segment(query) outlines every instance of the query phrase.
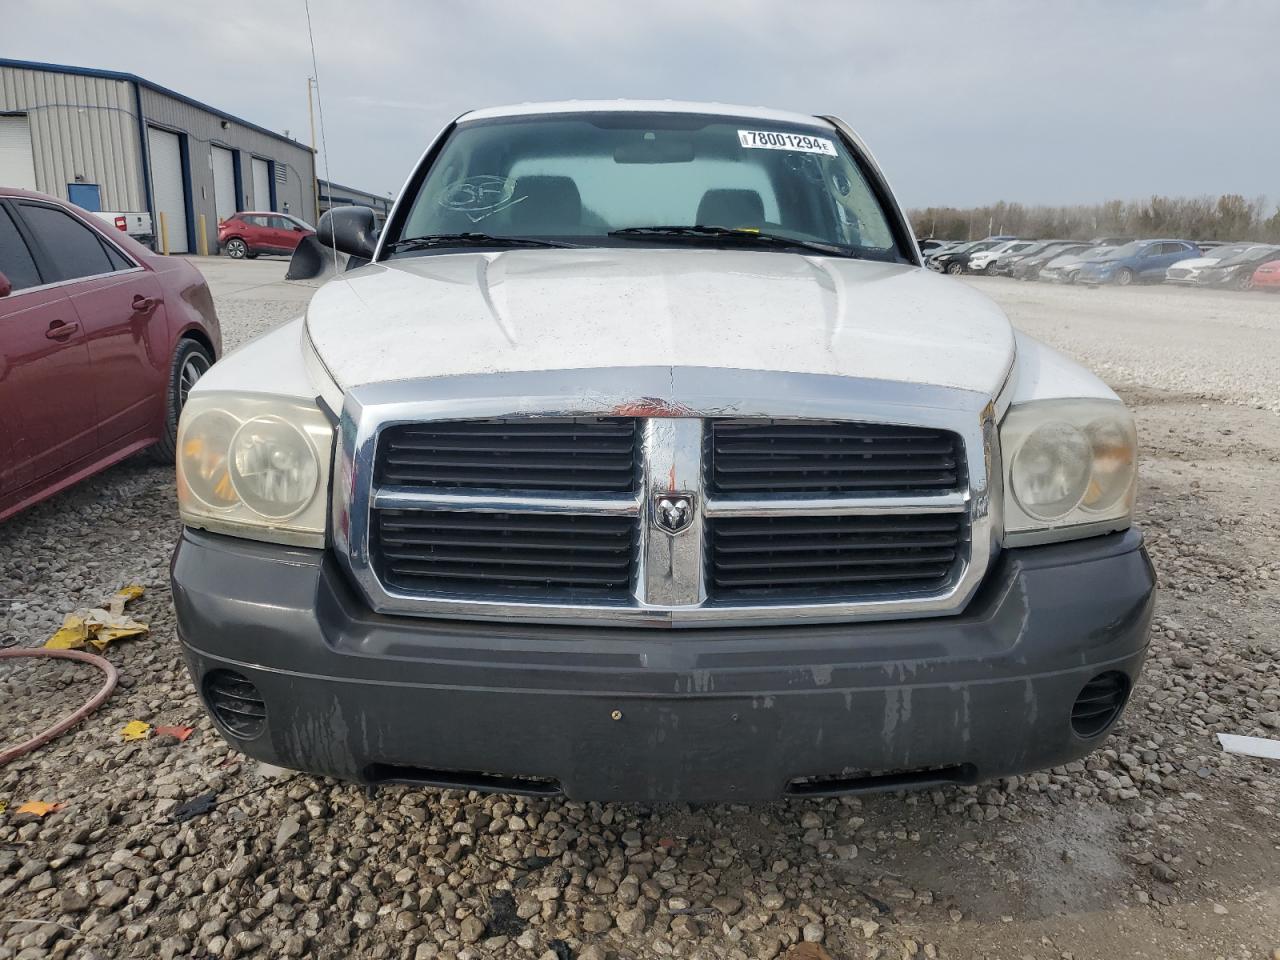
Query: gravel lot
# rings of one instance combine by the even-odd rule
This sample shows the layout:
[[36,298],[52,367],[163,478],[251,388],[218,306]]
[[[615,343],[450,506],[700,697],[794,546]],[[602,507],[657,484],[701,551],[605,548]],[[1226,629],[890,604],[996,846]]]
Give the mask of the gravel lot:
[[[165,565],[178,529],[170,471],[135,458],[0,526],[0,598],[0,634],[37,646],[77,606],[100,603],[122,584],[141,581],[148,591],[130,610],[151,623],[151,636],[111,648],[123,685],[97,714],[46,748],[0,771],[0,947],[0,960],[57,957],[579,958],[773,958],[803,941],[820,942],[834,958],[1249,958],[1280,958],[1280,765],[1221,754],[1214,732],[1280,736],[1280,303],[1265,295],[1155,289],[1087,290],[979,278],[1021,327],[1095,366],[1135,407],[1146,451],[1139,511],[1162,582],[1151,659],[1128,713],[1102,750],[1080,764],[976,788],[751,807],[618,806],[387,788],[371,799],[356,787],[260,770],[224,744],[204,718],[176,652]],[[238,344],[300,311],[311,290],[281,281],[284,261],[204,261],[230,345]],[[99,681],[87,667],[0,665],[1,743],[12,744],[80,702]],[[192,738],[123,742],[118,731],[131,719],[196,726]],[[179,825],[167,822],[175,805],[210,790],[223,798],[214,814]],[[28,799],[63,802],[65,808],[38,821],[12,812]]]

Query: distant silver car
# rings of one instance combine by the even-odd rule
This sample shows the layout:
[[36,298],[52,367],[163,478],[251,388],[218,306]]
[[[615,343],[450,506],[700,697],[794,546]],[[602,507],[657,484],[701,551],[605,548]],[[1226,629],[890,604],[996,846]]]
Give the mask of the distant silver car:
[[1115,247],[1108,245],[1103,245],[1080,251],[1075,251],[1064,254],[1051,260],[1039,270],[1038,279],[1044,281],[1071,284],[1075,283],[1080,270],[1084,265],[1104,259]]
[[190,674],[219,730],[240,751],[273,763],[370,784],[393,782],[593,799],[750,801],[973,782],[1063,764],[1096,749],[1124,707],[1145,659],[1155,577],[1133,519],[1137,445],[1133,416],[1097,376],[1015,329],[997,306],[969,286],[925,270],[906,219],[863,143],[841,120],[727,105],[613,101],[529,105],[474,111],[453,122],[424,154],[380,234],[368,208],[336,208],[321,218],[316,241],[370,262],[321,285],[303,316],[229,355],[194,387],[182,417],[176,478],[183,531],[171,565],[179,636]]

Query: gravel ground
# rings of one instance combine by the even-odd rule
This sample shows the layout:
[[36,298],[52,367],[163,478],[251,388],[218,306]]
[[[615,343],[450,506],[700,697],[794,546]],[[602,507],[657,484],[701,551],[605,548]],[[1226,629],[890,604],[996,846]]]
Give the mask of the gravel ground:
[[[969,789],[761,806],[598,805],[386,787],[373,798],[352,786],[261,770],[225,745],[204,718],[176,652],[165,565],[177,531],[171,472],[135,459],[75,488],[0,527],[0,598],[0,633],[37,645],[77,606],[97,604],[129,581],[148,587],[130,611],[151,624],[151,636],[111,648],[123,685],[96,715],[46,748],[1,769],[0,960],[66,957],[578,958],[772,958],[817,941],[837,960],[935,958],[1272,958],[1280,937],[1280,765],[1222,755],[1212,735],[1219,731],[1280,737],[1280,419],[1276,415],[1280,301],[1261,295],[1139,289],[1089,291],[986,279],[975,283],[1004,304],[1019,325],[1094,365],[1135,406],[1146,450],[1139,511],[1162,582],[1151,658],[1129,711],[1101,751],[1067,767]],[[283,261],[203,261],[232,346],[299,312],[310,290],[279,282]],[[76,706],[97,680],[83,667],[0,665],[1,744]],[[130,720],[195,726],[192,738],[123,742],[118,731]],[[214,814],[179,825],[168,822],[175,805],[211,790],[223,798]],[[41,821],[12,811],[28,799],[67,804]]]

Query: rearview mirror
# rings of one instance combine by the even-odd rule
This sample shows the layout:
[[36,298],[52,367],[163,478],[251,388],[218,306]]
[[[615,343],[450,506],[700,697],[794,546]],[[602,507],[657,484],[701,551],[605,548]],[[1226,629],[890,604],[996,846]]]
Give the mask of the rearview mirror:
[[0,271],[0,298],[7,297],[12,291],[12,287],[11,283],[5,275]]
[[638,142],[619,145],[614,152],[614,162],[621,164],[650,164],[683,163],[691,162],[696,157],[692,140],[665,140],[661,141],[645,139]]

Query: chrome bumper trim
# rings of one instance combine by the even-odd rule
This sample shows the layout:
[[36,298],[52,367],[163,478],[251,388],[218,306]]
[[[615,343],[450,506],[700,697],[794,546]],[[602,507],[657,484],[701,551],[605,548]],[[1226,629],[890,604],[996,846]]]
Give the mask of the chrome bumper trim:
[[376,509],[431,510],[465,510],[470,512],[568,514],[624,516],[639,514],[639,501],[635,496],[615,497],[576,497],[477,489],[473,493],[459,494],[428,492],[402,487],[388,486],[375,488],[371,497],[371,506]]

